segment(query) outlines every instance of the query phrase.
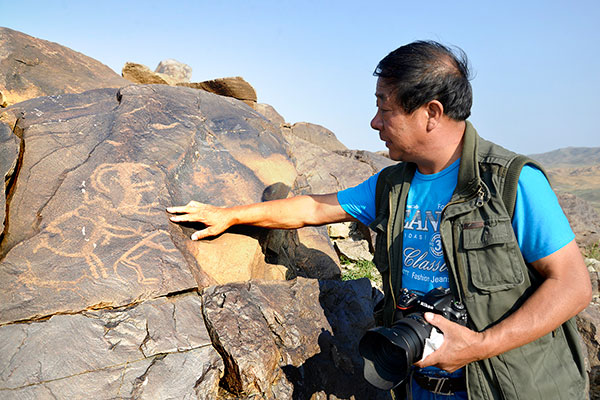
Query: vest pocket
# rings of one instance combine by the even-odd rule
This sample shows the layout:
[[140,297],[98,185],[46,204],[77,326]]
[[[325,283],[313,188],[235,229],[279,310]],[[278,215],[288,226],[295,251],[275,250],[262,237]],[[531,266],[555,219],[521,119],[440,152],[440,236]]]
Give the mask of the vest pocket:
[[524,282],[523,262],[518,245],[515,239],[510,220],[501,220],[471,221],[462,224],[462,247],[465,253],[470,271],[470,275],[473,286],[483,293],[490,293],[512,288]]

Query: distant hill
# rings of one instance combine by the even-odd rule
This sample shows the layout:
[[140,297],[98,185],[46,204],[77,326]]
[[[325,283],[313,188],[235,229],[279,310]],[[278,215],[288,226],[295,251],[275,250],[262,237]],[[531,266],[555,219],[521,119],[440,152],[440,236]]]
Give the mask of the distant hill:
[[549,152],[537,154],[530,154],[529,157],[540,162],[545,168],[562,167],[575,167],[600,165],[600,147],[568,147]]
[[547,171],[553,187],[557,192],[570,193],[589,202],[596,211],[600,214],[600,147],[569,147],[545,153],[528,155],[533,159],[539,161]]

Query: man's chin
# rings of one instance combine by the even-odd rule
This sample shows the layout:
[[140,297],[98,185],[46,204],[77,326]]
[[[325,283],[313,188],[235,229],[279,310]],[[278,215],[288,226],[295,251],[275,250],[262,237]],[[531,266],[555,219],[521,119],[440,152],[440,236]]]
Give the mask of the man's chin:
[[394,151],[390,150],[388,150],[388,155],[391,160],[396,161],[400,161],[402,160],[401,155]]

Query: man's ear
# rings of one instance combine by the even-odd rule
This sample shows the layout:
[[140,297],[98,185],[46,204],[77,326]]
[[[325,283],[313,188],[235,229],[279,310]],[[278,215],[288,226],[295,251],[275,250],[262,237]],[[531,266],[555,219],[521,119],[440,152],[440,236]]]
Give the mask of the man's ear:
[[441,120],[444,113],[444,109],[442,104],[437,100],[432,100],[426,104],[425,109],[428,118],[427,123],[427,131],[431,131],[437,127]]

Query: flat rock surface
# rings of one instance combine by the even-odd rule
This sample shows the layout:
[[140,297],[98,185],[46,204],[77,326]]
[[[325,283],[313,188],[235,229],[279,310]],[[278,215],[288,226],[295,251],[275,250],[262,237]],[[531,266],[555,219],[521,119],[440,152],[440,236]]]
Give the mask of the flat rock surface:
[[96,60],[58,44],[30,36],[23,33],[6,28],[0,27],[0,91],[8,105],[17,103],[40,96],[58,95],[68,93],[79,93],[92,89],[125,86],[128,82],[108,67]]
[[80,94],[38,98],[10,107],[5,111],[18,117],[16,130],[23,138],[23,150],[17,177],[12,186],[7,225],[1,245],[0,278],[0,323],[41,317],[57,313],[109,306],[119,306],[199,286],[253,278],[285,279],[286,267],[265,262],[263,231],[242,228],[209,241],[191,242],[188,237],[198,226],[184,227],[170,223],[164,209],[169,206],[187,204],[191,199],[224,207],[261,201],[266,188],[276,184],[292,187],[297,173],[284,148],[282,138],[264,118],[239,101],[188,88],[159,85],[131,85],[120,89],[100,89]]

